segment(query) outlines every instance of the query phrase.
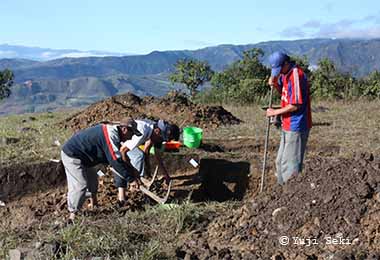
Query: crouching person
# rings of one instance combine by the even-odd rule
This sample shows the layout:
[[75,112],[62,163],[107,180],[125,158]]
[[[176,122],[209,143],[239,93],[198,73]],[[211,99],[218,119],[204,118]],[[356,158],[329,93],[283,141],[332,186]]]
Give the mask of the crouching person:
[[[136,169],[138,174],[142,177],[146,174],[146,164],[149,160],[151,146],[160,149],[163,141],[179,140],[180,130],[178,126],[174,124],[170,124],[163,120],[154,121],[146,119],[142,119],[140,120],[136,120],[137,128],[142,134],[141,136],[133,136],[133,138],[123,143],[122,147],[120,148],[123,160],[128,164],[132,166]],[[163,171],[166,183],[168,185],[171,179],[163,162],[159,149],[157,149],[154,156],[161,170]],[[120,192],[120,197],[122,197],[123,192]],[[143,145],[143,149],[139,148]]]
[[[128,181],[133,181],[135,178],[134,171],[129,168],[122,159],[120,151],[121,143],[131,139],[134,135],[139,136],[143,135],[138,131],[136,122],[132,119],[125,119],[116,125],[110,124],[99,124],[89,128],[79,131],[64,144],[61,152],[61,156],[67,177],[68,189],[68,200],[69,220],[73,220],[83,205],[86,198],[87,189],[91,194],[90,205],[95,206],[97,203],[96,197],[98,186],[98,176],[95,169],[98,164],[109,164],[121,175],[114,177],[116,187],[125,188]],[[119,181],[121,176],[124,181]]]

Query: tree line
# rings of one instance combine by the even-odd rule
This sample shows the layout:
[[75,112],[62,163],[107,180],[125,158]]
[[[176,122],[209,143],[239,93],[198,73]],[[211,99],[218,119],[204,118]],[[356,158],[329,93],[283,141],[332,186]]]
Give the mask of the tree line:
[[[264,54],[263,50],[256,48],[243,52],[242,59],[234,62],[228,67],[224,71],[218,72],[213,71],[207,62],[193,59],[179,59],[175,65],[175,71],[171,74],[169,78],[172,83],[180,83],[185,85],[189,92],[192,99],[196,101],[207,103],[232,103],[247,104],[260,102],[265,99],[268,94],[268,88],[267,84],[270,73],[270,69],[260,61]],[[318,63],[316,69],[311,70],[309,62],[305,56],[301,57],[291,57],[291,59],[302,67],[308,78],[311,85],[311,94],[314,99],[352,99],[364,97],[370,99],[380,99],[380,72],[376,70],[365,77],[361,78],[356,78],[349,74],[340,72],[332,61],[327,58],[321,59]],[[9,97],[14,77],[12,70],[5,69],[4,71],[0,71],[0,100]],[[199,93],[199,87],[207,82],[212,86],[206,90]]]
[[[243,58],[233,63],[223,71],[219,72],[214,72],[206,61],[191,60],[180,60],[176,63],[174,72],[170,77],[171,83],[181,83],[185,85],[189,91],[191,98],[194,100],[206,103],[232,103],[247,104],[260,102],[266,98],[268,94],[268,88],[267,84],[270,73],[270,69],[263,64],[260,60],[264,56],[264,52],[260,49],[255,48],[243,53]],[[309,79],[311,94],[314,99],[354,99],[361,98],[376,99],[380,98],[380,71],[375,71],[363,78],[356,78],[349,74],[340,72],[332,61],[327,58],[321,59],[318,63],[316,68],[311,69],[309,62],[305,56],[301,57],[294,56],[290,58],[303,69]],[[206,82],[210,83],[211,87],[204,91],[198,93],[198,88]]]
[[12,71],[8,69],[4,69],[6,70],[0,71],[0,101],[5,98],[9,97],[9,96],[11,93],[11,87],[13,83],[13,80],[14,76]]

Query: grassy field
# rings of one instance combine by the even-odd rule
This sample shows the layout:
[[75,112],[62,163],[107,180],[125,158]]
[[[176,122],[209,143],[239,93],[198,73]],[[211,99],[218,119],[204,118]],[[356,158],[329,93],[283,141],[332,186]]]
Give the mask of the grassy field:
[[[370,152],[380,154],[380,123],[378,111],[380,107],[380,101],[357,101],[355,102],[320,102],[312,104],[312,116],[314,125],[311,131],[309,142],[316,146],[316,150],[323,149],[327,146],[335,146],[340,147],[339,152],[336,156],[349,156],[356,152]],[[264,139],[265,135],[266,120],[264,118],[264,112],[257,106],[248,107],[228,106],[225,108],[244,121],[245,123],[235,126],[222,127],[213,132],[207,133],[205,138],[233,138],[237,136],[246,137],[250,137],[259,140]],[[279,139],[279,131],[272,127],[270,137],[271,143],[278,143]]]
[[71,130],[61,128],[57,124],[71,113],[63,112],[58,112],[54,113],[28,114],[0,117],[0,164],[1,166],[18,163],[25,163],[33,161],[43,161],[58,157],[59,152],[59,148],[55,142],[58,141],[61,143],[65,141],[71,134]]
[[[320,148],[327,146],[340,146],[339,155],[343,156],[358,152],[366,152],[380,153],[380,121],[378,117],[379,101],[358,101],[356,102],[321,102],[313,105],[313,121],[315,125],[310,133],[310,142]],[[53,143],[57,140],[62,144],[72,134],[72,130],[61,128],[57,123],[75,112],[63,112],[19,115],[6,117],[0,117],[0,165],[48,160],[59,156],[59,147]],[[266,122],[263,111],[257,106],[229,106],[225,108],[244,121],[241,125],[221,127],[214,131],[205,132],[204,139],[221,139],[241,137],[247,137],[259,140],[264,139]],[[272,130],[270,137],[272,142],[278,142],[279,134],[278,130]],[[6,144],[6,138],[18,138],[18,142]]]
[[[182,239],[198,225],[204,224],[216,217],[239,206],[242,202],[212,203],[197,203],[186,202],[169,207],[163,206],[148,207],[142,212],[131,212],[124,216],[119,216],[117,212],[104,218],[91,217],[81,218],[78,223],[70,227],[57,230],[55,223],[43,223],[38,227],[34,227],[29,230],[0,230],[0,258],[4,259],[9,249],[15,248],[21,245],[34,246],[35,241],[43,241],[47,245],[57,243],[66,249],[61,259],[82,259],[87,256],[108,256],[112,259],[175,259],[175,248]],[[335,156],[348,157],[358,152],[369,152],[380,155],[380,122],[377,111],[380,107],[380,101],[367,102],[363,101],[355,102],[321,102],[313,105],[313,120],[315,125],[311,131],[309,144],[312,148],[307,156],[311,156],[327,149],[331,149]],[[48,160],[52,158],[58,159],[60,148],[54,143],[57,139],[61,144],[72,134],[72,130],[61,128],[58,123],[73,112],[58,112],[54,113],[30,114],[5,117],[0,117],[0,137],[1,159],[0,166]],[[204,134],[205,141],[210,140],[242,138],[255,139],[259,144],[264,142],[266,121],[263,111],[257,106],[244,107],[230,106],[225,108],[244,121],[241,125],[222,127]],[[271,130],[271,143],[277,145],[279,141],[279,130]],[[9,138],[15,138],[13,143],[6,144]],[[49,255],[46,259],[53,257]]]

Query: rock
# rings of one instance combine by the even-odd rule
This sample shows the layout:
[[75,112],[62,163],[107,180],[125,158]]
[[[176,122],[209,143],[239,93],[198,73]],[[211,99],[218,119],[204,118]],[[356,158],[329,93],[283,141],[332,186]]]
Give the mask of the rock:
[[42,248],[40,247],[44,244],[43,243],[39,241],[35,243],[35,248],[37,249]]
[[320,226],[320,222],[319,218],[316,217],[314,220],[314,225],[318,226],[319,228]]
[[0,145],[7,145],[16,143],[20,141],[20,138],[10,137],[1,137],[0,140]]
[[380,193],[378,192],[374,195],[374,199],[378,202],[380,203]]
[[277,255],[273,255],[271,259],[274,260],[284,260],[285,259],[283,255],[281,254],[275,254]]
[[19,249],[14,249],[9,251],[9,259],[12,260],[32,260],[36,259],[35,257],[35,253],[33,250],[24,248],[17,248]]
[[22,252],[18,249],[12,249],[14,250],[10,250],[9,253],[10,260],[21,260],[21,259],[23,256]]
[[250,232],[250,233],[252,236],[256,236],[257,234],[258,233],[256,228],[254,227],[253,227]]
[[277,220],[277,216],[282,212],[286,211],[288,209],[285,207],[279,207],[281,208],[276,208],[272,213],[273,221],[276,221]]

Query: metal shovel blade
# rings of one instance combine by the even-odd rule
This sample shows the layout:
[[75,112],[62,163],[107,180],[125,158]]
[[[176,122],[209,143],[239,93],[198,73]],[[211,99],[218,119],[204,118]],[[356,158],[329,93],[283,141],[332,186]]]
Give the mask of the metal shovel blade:
[[158,166],[156,166],[155,171],[151,180],[150,181],[147,179],[143,177],[140,178],[143,183],[148,190],[149,190],[151,186],[154,182],[156,178],[156,176],[158,172]]
[[[151,185],[154,181],[156,175],[158,171],[158,166],[152,179],[148,184],[151,182],[150,186],[147,188],[142,185],[140,185],[140,191],[144,193],[146,195],[154,200],[158,203],[163,204],[167,201],[170,194],[172,182],[171,180],[168,186],[168,190],[165,196],[165,197],[162,198],[157,195],[149,190],[149,189]],[[110,167],[111,171],[123,179],[126,179],[118,173],[114,168]]]

